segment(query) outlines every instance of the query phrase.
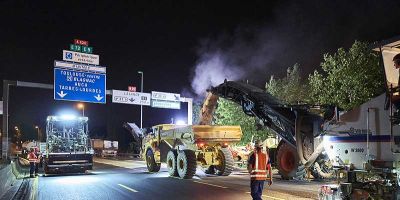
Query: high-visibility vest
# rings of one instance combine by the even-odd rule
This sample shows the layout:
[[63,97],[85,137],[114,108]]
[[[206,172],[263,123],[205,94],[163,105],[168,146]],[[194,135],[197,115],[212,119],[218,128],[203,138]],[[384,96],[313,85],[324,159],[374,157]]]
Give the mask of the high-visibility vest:
[[37,156],[32,152],[28,154],[28,158],[29,162],[36,162],[37,160]]
[[253,167],[253,169],[250,174],[251,180],[261,180],[265,181],[267,178],[267,168],[269,167],[268,163],[269,157],[266,153],[260,152],[255,151],[253,154],[255,157],[255,161]]
[[36,157],[37,157],[36,162],[36,163],[40,163],[41,157],[41,155],[39,154],[36,155],[35,153]]

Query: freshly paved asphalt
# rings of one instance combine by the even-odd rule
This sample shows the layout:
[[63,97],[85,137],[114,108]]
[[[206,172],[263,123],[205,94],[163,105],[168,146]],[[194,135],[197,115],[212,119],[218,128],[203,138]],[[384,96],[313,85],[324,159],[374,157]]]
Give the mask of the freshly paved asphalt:
[[[81,199],[96,199],[94,200],[109,199],[115,200],[122,199],[153,200],[178,200],[182,199],[195,200],[226,200],[244,200],[251,199],[249,192],[249,177],[243,172],[237,172],[227,177],[207,176],[198,169],[196,175],[193,179],[185,180],[168,176],[165,166],[162,167],[159,173],[148,173],[143,161],[139,161],[125,160],[121,161],[102,159],[96,159],[94,170],[86,174],[72,174],[41,176],[38,179],[37,189],[37,199],[44,200],[72,199],[76,200]],[[265,186],[263,199],[273,199],[277,200],[288,199],[316,199],[319,183],[289,181],[283,181],[276,179],[272,187]]]

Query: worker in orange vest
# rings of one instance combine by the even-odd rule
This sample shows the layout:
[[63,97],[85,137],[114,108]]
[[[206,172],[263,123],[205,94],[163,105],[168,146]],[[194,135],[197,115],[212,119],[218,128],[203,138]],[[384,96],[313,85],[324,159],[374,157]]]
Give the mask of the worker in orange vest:
[[[268,181],[269,186],[272,185],[272,176],[271,163],[267,152],[263,152],[263,144],[261,140],[256,140],[255,143],[255,147],[254,151],[250,154],[248,161],[248,166],[247,168],[250,175],[251,180],[250,184],[251,190],[251,195],[253,199],[254,200],[262,200],[261,195],[262,197],[262,192],[264,187],[264,183],[267,179],[269,182]],[[267,172],[268,171],[269,177],[268,179]]]
[[41,163],[42,157],[41,153],[38,148],[35,148],[35,154],[37,158],[36,160],[35,167],[35,176],[38,176],[38,170]]
[[33,147],[30,151],[29,155],[28,153],[28,158],[30,165],[30,177],[32,178],[36,177],[34,176],[36,161],[37,163],[37,155],[36,157]]

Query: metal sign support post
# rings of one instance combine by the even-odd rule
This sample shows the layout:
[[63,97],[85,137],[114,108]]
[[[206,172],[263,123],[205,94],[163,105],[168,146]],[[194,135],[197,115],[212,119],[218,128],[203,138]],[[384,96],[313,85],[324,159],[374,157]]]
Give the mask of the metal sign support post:
[[2,159],[7,159],[9,154],[9,150],[8,143],[9,143],[8,136],[8,116],[9,118],[8,111],[9,91],[9,86],[12,85],[16,85],[16,83],[15,81],[3,80],[3,121],[2,126],[3,124],[3,130],[0,145],[2,152]]
[[[141,105],[140,120],[140,127],[142,130],[143,126],[142,128],[143,124],[143,105]],[[144,76],[143,78],[144,75],[142,71],[138,71],[139,74],[141,74],[141,93],[143,93],[143,80]]]
[[193,98],[191,98],[181,97],[180,101],[183,102],[187,102],[188,104],[188,119],[187,123],[188,125],[192,125],[193,121],[192,123],[193,117]]
[[3,111],[4,109],[3,116],[3,132],[1,141],[2,157],[4,159],[9,158],[10,154],[10,149],[9,145],[10,141],[9,132],[8,125],[9,127],[8,121],[9,115],[8,111],[9,99],[9,92],[10,86],[25,87],[37,88],[48,89],[53,89],[53,85],[49,84],[35,83],[31,82],[13,81],[7,80],[3,80]]

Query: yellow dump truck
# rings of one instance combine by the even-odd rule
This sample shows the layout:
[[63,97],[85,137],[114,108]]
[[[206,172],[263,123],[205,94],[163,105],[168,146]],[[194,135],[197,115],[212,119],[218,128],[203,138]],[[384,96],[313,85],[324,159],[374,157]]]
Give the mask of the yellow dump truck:
[[167,163],[168,171],[171,176],[178,176],[185,179],[192,178],[196,171],[197,165],[201,166],[208,174],[216,174],[222,176],[227,176],[233,171],[234,160],[231,152],[228,148],[229,145],[240,141],[242,134],[240,126],[221,126],[199,125],[183,125],[164,124],[153,126],[143,139],[142,145],[143,151],[143,158],[145,158],[149,172],[158,172],[162,161]]

